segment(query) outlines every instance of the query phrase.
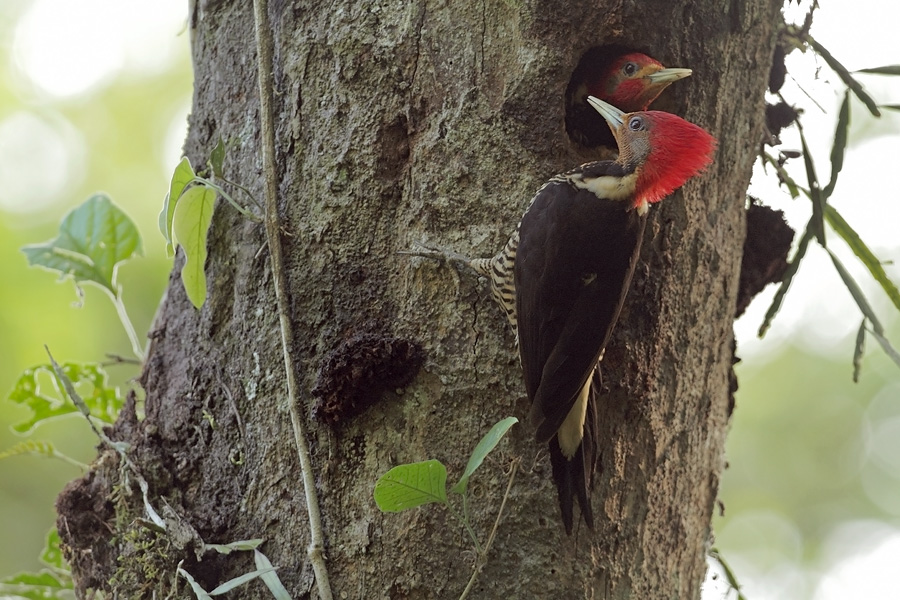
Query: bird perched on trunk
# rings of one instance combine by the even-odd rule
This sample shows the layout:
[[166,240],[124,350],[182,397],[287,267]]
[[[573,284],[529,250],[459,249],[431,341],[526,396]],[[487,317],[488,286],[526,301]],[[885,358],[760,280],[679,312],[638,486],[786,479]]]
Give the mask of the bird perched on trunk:
[[573,523],[573,504],[577,501],[587,525],[593,526],[590,492],[596,459],[596,401],[600,385],[599,364],[621,310],[639,256],[649,205],[667,196],[709,165],[716,142],[705,130],[674,115],[656,111],[625,113],[595,97],[587,99],[608,123],[620,148],[617,160],[592,162],[551,178],[536,194],[504,252],[507,260],[495,271],[515,308],[511,316],[516,325],[520,356],[538,442],[549,442],[551,462],[565,528],[570,534]]
[[649,111],[626,113],[591,95],[587,100],[606,121],[619,147],[618,159],[587,163],[571,171],[553,177],[539,189],[504,249],[492,258],[471,260],[453,252],[414,252],[410,253],[465,264],[490,278],[493,296],[505,311],[516,336],[537,440],[549,443],[552,470],[566,532],[571,534],[576,500],[589,527],[594,526],[590,495],[597,454],[597,400],[601,385],[599,364],[622,307],[640,251],[649,205],[664,198],[709,165],[716,141],[703,129],[667,112]]
[[616,148],[615,140],[607,124],[588,103],[587,96],[594,96],[618,108],[627,113],[646,110],[665,88],[674,82],[692,75],[691,69],[681,68],[665,68],[660,62],[642,53],[626,53],[609,60],[585,60],[575,71],[566,93],[566,129],[572,139],[585,146],[609,148],[613,152]]

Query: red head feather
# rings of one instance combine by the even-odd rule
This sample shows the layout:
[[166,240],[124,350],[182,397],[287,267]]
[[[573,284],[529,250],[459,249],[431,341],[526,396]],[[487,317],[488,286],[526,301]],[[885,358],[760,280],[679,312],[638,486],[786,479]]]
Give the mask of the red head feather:
[[[651,83],[644,75],[664,69],[662,64],[647,55],[639,53],[631,53],[622,56],[614,61],[598,80],[588,83],[587,89],[589,94],[604,100],[626,112],[644,110],[666,86],[659,86],[651,92]],[[634,71],[630,75],[625,73],[625,67],[628,63],[632,63]]]
[[[680,187],[692,177],[703,171],[712,161],[712,155],[716,146],[716,140],[702,128],[669,113],[657,111],[641,112],[650,135],[650,151],[640,170],[636,185],[635,206],[659,201]],[[627,125],[630,115],[625,115],[624,120]]]

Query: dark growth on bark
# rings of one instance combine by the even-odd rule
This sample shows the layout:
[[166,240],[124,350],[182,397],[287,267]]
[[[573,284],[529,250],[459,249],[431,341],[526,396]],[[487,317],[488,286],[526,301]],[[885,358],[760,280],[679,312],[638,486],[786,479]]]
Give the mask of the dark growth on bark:
[[785,63],[786,54],[783,45],[779,44],[774,47],[772,65],[769,76],[768,88],[771,93],[777,94],[785,82],[787,71]]
[[325,356],[318,371],[316,383],[311,394],[318,399],[313,410],[316,417],[335,425],[359,415],[378,400],[384,391],[404,387],[410,383],[418,372],[425,358],[423,350],[417,342],[400,338],[369,333],[355,335],[341,342]]
[[784,219],[784,213],[761,204],[754,199],[747,212],[747,234],[744,246],[735,318],[740,317],[755,296],[768,284],[780,282],[788,265],[787,259],[794,233]]

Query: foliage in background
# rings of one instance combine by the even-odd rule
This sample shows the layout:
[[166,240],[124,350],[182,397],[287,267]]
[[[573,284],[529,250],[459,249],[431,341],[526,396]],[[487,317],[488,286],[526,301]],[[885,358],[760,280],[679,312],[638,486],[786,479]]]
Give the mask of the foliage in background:
[[[814,240],[827,252],[837,272],[862,313],[862,320],[857,334],[853,358],[853,381],[858,382],[866,335],[873,336],[889,358],[900,368],[900,355],[887,338],[884,326],[860,287],[837,256],[827,245],[825,222],[841,238],[845,241],[894,305],[900,312],[900,291],[895,283],[889,279],[880,261],[852,227],[828,201],[834,191],[844,163],[851,115],[850,94],[855,95],[866,107],[873,117],[881,117],[879,105],[850,72],[823,46],[810,36],[809,30],[816,5],[814,4],[802,26],[784,25],[780,39],[782,63],[773,65],[774,73],[784,69],[783,58],[793,50],[806,51],[811,50],[821,57],[847,87],[840,108],[830,156],[831,169],[828,183],[822,189],[816,168],[803,131],[801,111],[790,108],[791,118],[781,125],[793,124],[799,132],[806,177],[806,186],[798,184],[783,167],[788,155],[783,154],[777,159],[766,151],[762,153],[763,164],[774,167],[776,175],[794,200],[802,193],[811,201],[811,217],[800,239],[798,246],[759,330],[759,336],[763,337],[778,311],[807,251],[810,242]],[[864,69],[859,72],[900,76],[900,64]],[[770,82],[770,91],[778,96],[782,106],[789,106],[779,91],[785,77],[782,73]],[[881,105],[881,108],[897,109],[897,105]]]
[[[39,89],[13,53],[22,19],[35,3],[27,0],[0,3],[0,124],[0,148],[5,154],[24,152],[33,168],[27,172],[6,161],[0,167],[0,180],[8,184],[12,176],[18,184],[0,187],[0,382],[0,452],[12,451],[16,454],[0,461],[0,481],[16,483],[0,486],[0,539],[16,542],[0,545],[0,577],[23,570],[36,571],[44,566],[35,558],[42,552],[43,534],[54,519],[53,501],[65,483],[81,473],[79,465],[90,462],[96,455],[96,439],[82,419],[42,420],[39,439],[20,440],[9,428],[29,418],[28,408],[5,401],[24,370],[46,362],[45,342],[66,362],[101,362],[106,354],[131,355],[129,339],[122,333],[114,307],[101,298],[108,293],[87,285],[76,310],[70,308],[71,290],[59,287],[50,276],[28,267],[19,249],[26,244],[57,236],[60,215],[101,187],[133,217],[143,238],[152,235],[166,179],[179,155],[171,144],[181,145],[192,92],[191,64],[186,34],[177,38],[178,24],[155,44],[153,64],[116,72],[76,96],[52,96]],[[117,272],[117,283],[126,290],[125,299],[136,331],[147,330],[164,291],[171,266],[161,245],[148,245],[144,259],[127,263]],[[108,368],[108,388],[122,387],[139,372],[134,364],[119,362]],[[20,131],[27,143],[21,148],[10,148],[10,132]],[[74,462],[40,460],[58,452],[72,458]],[[75,9],[87,13],[96,7],[85,5]],[[48,390],[53,386],[48,375],[43,376]],[[40,145],[45,137],[51,145]]]

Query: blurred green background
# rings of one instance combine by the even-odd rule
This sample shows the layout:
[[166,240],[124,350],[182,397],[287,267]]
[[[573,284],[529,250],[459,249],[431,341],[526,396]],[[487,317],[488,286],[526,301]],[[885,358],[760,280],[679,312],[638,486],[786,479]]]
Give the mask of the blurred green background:
[[[0,8],[0,283],[0,453],[24,439],[11,433],[9,425],[24,420],[31,413],[5,400],[23,369],[46,362],[45,343],[58,361],[105,361],[107,352],[131,357],[130,345],[108,296],[95,287],[86,286],[82,308],[72,306],[79,300],[71,280],[59,285],[53,272],[28,268],[20,247],[56,237],[61,216],[97,191],[105,191],[130,215],[141,231],[145,255],[125,264],[117,274],[131,318],[143,340],[165,288],[170,268],[157,227],[157,216],[183,141],[192,90],[192,74],[185,24],[187,2],[51,1],[2,0]],[[44,535],[55,523],[54,500],[66,482],[80,475],[78,469],[61,461],[21,455],[0,461],[0,577],[37,566]],[[69,417],[40,426],[30,438],[52,441],[59,450],[86,463],[93,461],[95,440],[83,418]],[[112,379],[122,386],[139,372],[132,366],[112,366],[107,369]]]
[[[21,246],[54,238],[62,215],[98,189],[107,192],[139,225],[146,255],[127,263],[119,273],[126,305],[140,336],[146,332],[165,288],[170,265],[155,223],[171,172],[179,157],[191,91],[191,68],[185,24],[187,3],[180,0],[5,0],[0,5],[0,347],[0,452],[22,440],[8,429],[28,413],[4,399],[23,369],[46,362],[45,343],[60,361],[103,361],[108,352],[128,356],[130,348],[109,299],[90,286],[79,309],[72,282],[59,285],[52,273],[27,267]],[[730,467],[723,475],[721,497],[726,512],[714,518],[717,546],[733,566],[750,599],[898,598],[887,583],[900,557],[900,370],[870,341],[860,384],[851,383],[851,348],[860,316],[823,252],[813,249],[766,341],[753,337],[772,293],[771,288],[738,324],[740,391],[727,448]],[[879,166],[878,160],[898,155],[897,115],[875,121],[854,105],[851,151],[833,202],[883,259],[900,259],[898,192],[870,175],[895,165]],[[54,524],[53,500],[65,483],[79,475],[78,469],[60,461],[20,455],[0,462],[0,576],[40,568],[37,559],[45,533]],[[812,74],[805,86],[827,110],[808,108],[810,145],[826,176],[837,97],[827,77],[813,77],[819,65],[809,57],[792,57],[791,71]],[[60,450],[86,463],[94,458],[94,439],[82,419],[71,417],[40,426],[31,438],[52,441]],[[900,341],[896,311],[847,250],[836,243],[835,248],[864,287],[889,328],[896,346]],[[786,212],[795,227],[805,224],[809,202],[791,201],[762,175],[752,192]],[[828,32],[867,12],[855,6],[852,16],[826,6],[813,33],[841,59],[840,36]],[[900,103],[900,89],[880,79],[865,82],[881,101]],[[133,366],[110,366],[109,373],[122,386],[138,373]],[[720,580],[709,579],[704,599],[725,597]],[[852,69],[885,63],[887,52],[875,63],[849,64]],[[893,281],[900,280],[896,266],[888,266]],[[791,102],[808,101],[795,89]],[[795,176],[802,181],[802,165],[794,165]],[[880,5],[872,0],[866,10],[877,11]]]

